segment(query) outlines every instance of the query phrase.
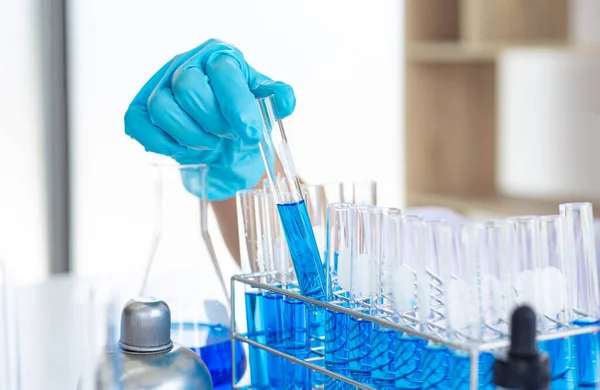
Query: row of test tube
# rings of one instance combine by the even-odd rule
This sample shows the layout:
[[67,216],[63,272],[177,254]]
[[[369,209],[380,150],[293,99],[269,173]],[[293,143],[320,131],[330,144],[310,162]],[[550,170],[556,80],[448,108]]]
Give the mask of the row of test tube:
[[[375,187],[372,183],[352,192],[366,194],[365,198],[345,197],[353,203],[335,202],[343,199],[343,186],[304,186],[304,196],[325,270],[328,302],[375,318],[408,327],[438,343],[392,330],[379,324],[331,310],[325,312],[280,294],[247,290],[246,295],[248,334],[263,343],[297,357],[324,364],[329,370],[377,388],[393,387],[435,389],[469,389],[471,365],[467,354],[444,347],[445,342],[483,344],[508,337],[508,318],[515,305],[528,304],[539,314],[539,333],[550,333],[598,323],[598,287],[591,204],[562,204],[556,216],[524,216],[459,225],[403,214],[399,209],[375,207]],[[263,189],[238,192],[242,260],[247,273],[260,274],[262,282],[299,292],[298,282],[273,196]],[[539,347],[549,353],[552,361],[553,389],[572,389],[600,382],[596,359],[598,338],[592,334],[541,342]],[[279,388],[290,382],[296,389],[323,385],[324,378],[299,366],[291,366],[281,359],[254,349],[250,354],[253,383],[257,388]],[[493,353],[482,352],[479,359],[479,388],[492,388]]]
[[[263,188],[239,191],[237,197],[238,221],[241,247],[240,251],[243,271],[247,274],[261,274],[259,280],[270,285],[299,293],[300,286],[277,207],[277,200],[270,190],[269,182],[264,181]],[[246,321],[248,337],[256,341],[302,359],[312,359],[315,364],[324,365],[324,311],[310,308],[301,301],[279,294],[247,287],[245,293]],[[368,181],[351,183],[333,183],[321,185],[302,185],[304,206],[310,219],[324,276],[324,268],[326,233],[326,210],[329,203],[348,201],[363,205],[374,205],[377,200],[377,183]],[[281,389],[291,387],[301,389],[322,386],[324,379],[322,375],[297,365],[290,365],[287,361],[250,346],[249,355],[252,386],[259,389]],[[316,280],[317,284],[325,285],[325,281]]]
[[[526,303],[539,314],[539,333],[549,334],[588,325],[598,325],[598,279],[591,203],[560,204],[558,216],[522,216],[499,220],[468,223],[461,226],[404,214],[397,209],[338,203],[327,206],[327,249],[328,301],[409,328],[433,338],[411,336],[368,321],[334,311],[327,314],[325,359],[327,368],[378,388],[469,389],[471,362],[465,353],[444,347],[445,342],[482,345],[508,337],[510,315],[514,307]],[[600,383],[598,335],[587,334],[569,338],[560,337],[540,343],[540,348],[550,354],[551,364],[552,388],[569,390]],[[479,358],[478,376],[479,388],[493,388],[493,352],[482,352]]]

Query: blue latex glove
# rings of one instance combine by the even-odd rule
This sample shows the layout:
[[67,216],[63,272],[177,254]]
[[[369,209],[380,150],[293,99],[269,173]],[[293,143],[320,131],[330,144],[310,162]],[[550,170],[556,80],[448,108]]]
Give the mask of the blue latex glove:
[[147,82],[134,99],[125,115],[125,132],[144,146],[147,151],[169,156],[182,164],[204,163],[210,167],[207,177],[207,195],[209,200],[223,200],[235,196],[236,191],[252,187],[258,183],[264,172],[264,166],[258,145],[262,137],[262,122],[255,98],[274,95],[278,115],[283,118],[291,114],[295,107],[295,97],[291,86],[281,82],[275,82],[255,70],[247,64],[240,50],[229,44],[212,38],[191,51],[178,55],[166,64]]

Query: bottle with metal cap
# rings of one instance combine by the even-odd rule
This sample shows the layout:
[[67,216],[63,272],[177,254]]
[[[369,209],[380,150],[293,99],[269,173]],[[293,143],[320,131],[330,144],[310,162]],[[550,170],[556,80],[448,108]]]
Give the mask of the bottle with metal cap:
[[213,390],[213,385],[209,370],[200,357],[190,349],[174,343],[171,339],[171,316],[169,307],[165,302],[154,298],[139,297],[128,301],[122,312],[121,319],[121,331],[117,349],[113,351],[108,350],[100,363],[97,373],[97,389],[115,389],[115,385],[121,390],[148,390],[159,389],[182,390]]

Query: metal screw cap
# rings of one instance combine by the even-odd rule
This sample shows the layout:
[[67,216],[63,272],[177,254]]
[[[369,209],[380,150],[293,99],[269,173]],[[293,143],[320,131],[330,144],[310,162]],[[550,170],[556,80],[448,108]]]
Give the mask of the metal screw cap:
[[138,297],[127,302],[122,312],[121,321],[121,330],[119,346],[124,352],[149,354],[169,351],[174,346],[170,336],[171,322],[171,316],[169,306],[163,301],[149,297]]

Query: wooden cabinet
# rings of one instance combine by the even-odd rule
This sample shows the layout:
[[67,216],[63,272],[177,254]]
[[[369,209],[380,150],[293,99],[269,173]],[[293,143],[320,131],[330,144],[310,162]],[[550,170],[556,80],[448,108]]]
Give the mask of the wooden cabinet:
[[496,59],[501,51],[514,46],[530,46],[572,47],[569,37],[570,0],[405,0],[406,78],[405,89],[407,202],[409,206],[436,205],[448,206],[467,214],[478,212],[500,215],[535,214],[557,213],[559,202],[582,200],[576,199],[539,200],[535,199],[515,199],[504,196],[496,190],[497,83],[496,76]]

